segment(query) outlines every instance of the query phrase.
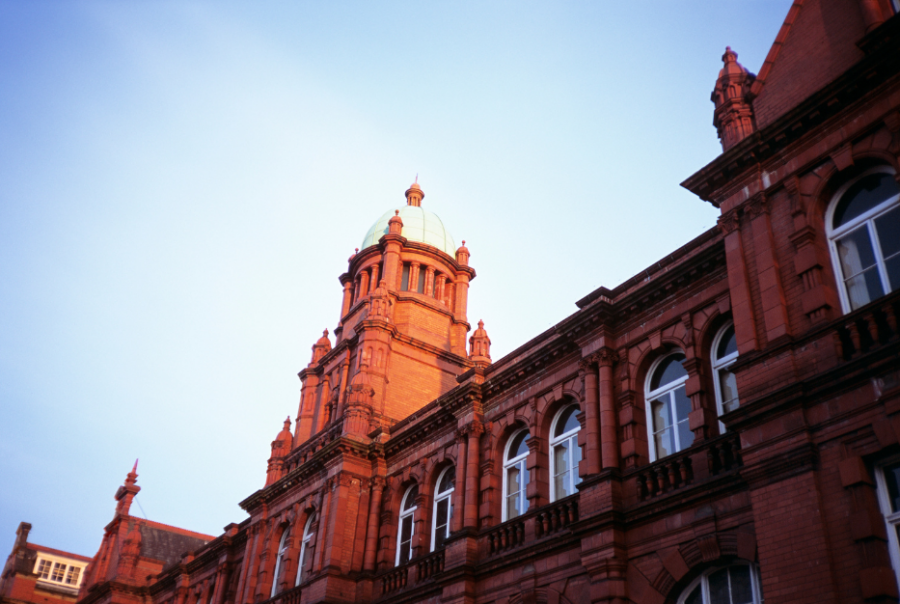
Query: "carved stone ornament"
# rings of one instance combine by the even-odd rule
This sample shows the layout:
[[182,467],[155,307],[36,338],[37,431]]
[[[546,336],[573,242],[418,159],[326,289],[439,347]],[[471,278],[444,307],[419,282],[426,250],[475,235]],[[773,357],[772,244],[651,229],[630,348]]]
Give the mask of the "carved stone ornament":
[[736,209],[732,209],[720,216],[716,223],[723,234],[727,235],[738,230],[740,226],[740,219]]

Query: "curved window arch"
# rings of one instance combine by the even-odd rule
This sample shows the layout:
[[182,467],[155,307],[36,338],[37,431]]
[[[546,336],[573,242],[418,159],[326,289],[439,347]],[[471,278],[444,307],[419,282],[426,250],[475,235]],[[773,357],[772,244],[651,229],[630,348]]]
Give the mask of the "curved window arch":
[[833,198],[826,214],[826,224],[831,254],[838,279],[842,305],[845,312],[850,312],[892,291],[900,289],[900,188],[892,171],[886,167],[878,167],[867,171],[843,186]]
[[285,527],[282,532],[277,552],[270,597],[273,597],[279,593],[281,583],[280,578],[284,565],[284,560],[287,554],[288,548],[288,543],[289,527]]
[[762,604],[763,600],[758,572],[754,564],[740,562],[728,566],[712,568],[706,571],[699,577],[693,581],[677,600],[677,604]]
[[528,504],[526,494],[529,476],[526,466],[526,461],[529,450],[527,441],[530,437],[528,430],[523,428],[511,436],[506,446],[504,454],[503,493],[503,499],[502,520],[505,521],[516,517],[526,512]]
[[551,502],[575,493],[577,486],[581,481],[578,471],[578,464],[581,459],[581,449],[578,445],[577,436],[581,426],[576,416],[579,411],[578,406],[573,404],[565,407],[558,412],[551,425],[550,458],[552,472],[551,491]]
[[[738,408],[739,402],[735,375],[730,369],[738,357],[734,324],[730,322],[720,329],[713,341],[711,351],[711,362],[713,371],[716,402],[718,415],[722,415]],[[720,429],[724,432],[724,424],[720,423]]]
[[311,513],[304,527],[298,564],[297,574],[295,581],[295,586],[299,585],[304,579],[304,571],[307,566],[307,561],[311,554],[310,553],[315,535],[314,528],[315,514]]
[[397,548],[395,563],[398,566],[406,563],[412,558],[412,539],[414,535],[415,526],[414,521],[414,515],[417,508],[416,499],[418,496],[418,485],[414,484],[408,488],[401,502],[400,512],[398,525]]
[[688,416],[691,410],[691,403],[686,393],[686,383],[688,375],[682,364],[686,356],[679,350],[671,353],[657,360],[651,367],[645,387],[645,398],[648,421],[647,422],[651,462],[690,447],[694,437],[689,427]]
[[442,548],[446,539],[449,535],[453,509],[452,499],[455,488],[455,466],[449,466],[442,471],[436,482],[432,519],[431,551]]

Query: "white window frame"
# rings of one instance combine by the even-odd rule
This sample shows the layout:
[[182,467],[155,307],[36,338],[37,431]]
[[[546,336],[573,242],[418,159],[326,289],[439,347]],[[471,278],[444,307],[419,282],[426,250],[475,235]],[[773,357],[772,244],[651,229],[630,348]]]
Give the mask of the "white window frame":
[[651,402],[664,397],[668,397],[668,403],[672,417],[676,419],[670,426],[673,430],[674,440],[677,449],[667,456],[675,454],[687,449],[690,445],[681,446],[680,439],[677,426],[680,422],[675,411],[674,392],[685,385],[689,377],[686,370],[684,376],[673,381],[662,385],[655,390],[650,391],[650,384],[656,371],[665,360],[675,355],[686,356],[682,350],[675,349],[657,359],[651,366],[645,379],[645,386],[644,391],[650,461],[654,462],[661,458],[656,449],[656,442],[654,430]]
[[[72,589],[79,589],[84,577],[84,572],[88,563],[79,563],[63,557],[49,555],[43,552],[38,552],[33,571],[37,576],[38,581],[50,584],[61,586]],[[46,561],[49,565],[47,576],[46,578],[41,577],[39,573],[40,566],[42,561]],[[66,580],[69,575],[74,569],[78,569],[78,577],[75,583],[70,583]],[[54,570],[61,567],[61,574],[59,580],[53,578]]]
[[[580,478],[578,471],[578,463],[574,461],[573,451],[579,446],[577,436],[581,428],[580,426],[558,436],[552,436],[550,442],[550,501],[553,502],[564,497],[559,497],[556,492],[555,457],[555,447],[562,442],[569,441],[569,458],[567,462],[567,488],[574,494]],[[580,412],[578,404],[569,404],[561,408],[554,418],[550,430],[551,435],[555,434],[559,422],[563,415],[570,409],[574,409],[576,414]]]
[[846,281],[843,274],[837,248],[836,241],[853,230],[862,227],[867,229],[867,233],[875,255],[876,267],[885,295],[900,288],[900,283],[891,288],[880,243],[875,231],[874,220],[900,204],[900,194],[886,200],[877,206],[845,223],[837,228],[833,228],[834,214],[844,195],[851,187],[864,178],[875,173],[882,173],[894,176],[895,172],[886,166],[878,166],[865,171],[857,177],[850,180],[841,186],[830,202],[825,217],[827,238],[841,303],[844,315],[853,311],[847,291]]
[[450,472],[456,472],[456,466],[448,466],[439,475],[435,484],[435,491],[432,514],[431,542],[430,551],[435,551],[437,524],[437,512],[439,502],[447,500],[448,512],[445,538],[449,537],[452,520],[453,510],[453,497],[456,487],[454,479],[454,486],[444,491],[437,492],[445,476]]
[[[734,321],[729,321],[721,327],[713,341],[710,352],[712,371],[714,378],[714,388],[717,411],[717,415],[721,417],[725,413],[723,395],[721,389],[721,382],[719,375],[721,371],[730,369],[737,359],[739,355],[737,350],[721,358],[718,357],[718,349],[727,331],[734,328]],[[726,429],[723,422],[719,421],[720,433],[724,433]]]
[[[509,456],[512,443],[523,433],[529,433],[528,428],[521,428],[512,434],[508,439],[504,448],[502,480],[502,501],[501,520],[504,522],[511,519],[508,515],[507,506],[508,488],[508,469],[514,466],[520,466],[520,471],[521,475],[526,476],[528,471],[526,464],[527,457],[529,453],[527,452],[510,459]],[[523,510],[519,515],[526,513],[528,508],[528,501],[524,487],[519,493],[519,497],[520,509]]]
[[289,531],[289,526],[285,526],[282,531],[276,556],[276,561],[273,576],[270,597],[273,597],[280,592],[278,588],[279,584],[279,576],[284,566],[283,562],[289,548],[288,538],[290,530]]
[[884,467],[900,462],[900,456],[895,456],[878,463],[875,467],[875,473],[877,492],[877,497],[880,509],[885,521],[888,540],[888,545],[892,566],[899,585],[900,583],[900,539],[898,539],[897,531],[900,526],[900,510],[893,512],[884,472]]
[[409,546],[410,552],[409,560],[412,560],[412,542],[415,535],[415,513],[417,509],[417,504],[413,500],[408,510],[406,507],[408,498],[414,489],[418,496],[418,485],[412,484],[406,491],[401,501],[400,509],[400,513],[398,517],[397,538],[397,544],[395,556],[395,566],[400,566],[403,520],[409,517],[411,521],[410,542]]
[[697,585],[702,583],[702,604],[709,604],[709,594],[708,577],[714,573],[724,569],[740,566],[746,566],[750,568],[751,586],[753,594],[753,604],[763,604],[761,585],[757,564],[745,561],[739,560],[730,564],[717,566],[706,570],[683,590],[676,604],[684,604],[688,596],[693,592]]
[[297,573],[294,586],[299,586],[303,579],[303,573],[307,555],[311,546],[312,539],[315,539],[315,534],[312,530],[315,519],[315,513],[311,513],[305,524],[301,543],[301,547],[299,555]]

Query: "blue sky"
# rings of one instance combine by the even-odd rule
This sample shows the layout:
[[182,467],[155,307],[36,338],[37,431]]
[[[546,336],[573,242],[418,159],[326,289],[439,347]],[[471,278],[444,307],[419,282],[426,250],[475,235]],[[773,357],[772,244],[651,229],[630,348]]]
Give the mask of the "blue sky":
[[114,510],[113,494],[139,456],[139,516],[211,534],[246,517],[236,504],[264,484],[269,445],[286,415],[296,414],[300,383],[297,377],[322,329],[337,326],[346,260],[379,215],[404,203],[403,193],[418,173],[426,208],[438,214],[458,242],[466,239],[477,274],[469,293],[470,322],[485,321],[495,360],[575,311],[575,301],[601,285],[613,287],[714,225],[718,212],[678,185],[720,153],[709,97],[727,44],[751,72],[759,70],[791,0],[615,2],[62,2],[0,2],[0,269],[0,546],[8,553],[19,521],[31,521],[33,542],[93,556]]

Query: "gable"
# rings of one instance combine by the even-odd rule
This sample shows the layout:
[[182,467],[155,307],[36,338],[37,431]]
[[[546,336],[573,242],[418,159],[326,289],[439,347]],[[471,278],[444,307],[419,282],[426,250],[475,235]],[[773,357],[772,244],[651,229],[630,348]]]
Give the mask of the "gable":
[[856,0],[796,0],[759,74],[756,86],[760,91],[753,104],[758,129],[762,129],[839,76],[862,58],[863,54],[855,44],[865,35],[865,26]]

